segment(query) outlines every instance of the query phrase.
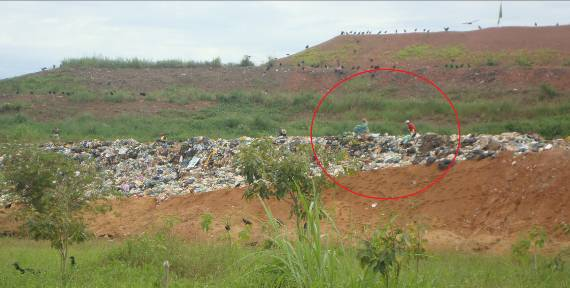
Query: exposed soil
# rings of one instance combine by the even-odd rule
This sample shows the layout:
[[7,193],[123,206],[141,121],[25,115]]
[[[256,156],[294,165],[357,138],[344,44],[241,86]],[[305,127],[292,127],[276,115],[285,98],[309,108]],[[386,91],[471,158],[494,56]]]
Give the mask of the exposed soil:
[[195,101],[189,104],[184,105],[158,101],[146,101],[143,99],[133,101],[114,103],[103,101],[75,102],[68,99],[62,96],[30,95],[23,95],[16,97],[6,97],[1,99],[0,103],[8,103],[12,102],[27,103],[23,110],[25,114],[35,120],[39,121],[62,120],[66,118],[88,114],[100,119],[111,118],[123,114],[146,115],[151,115],[159,113],[164,110],[196,111],[214,104],[212,102],[200,101]]
[[[514,157],[506,152],[497,158],[478,161],[464,161],[456,165],[444,180],[426,192],[416,197],[395,201],[377,201],[358,197],[338,188],[328,189],[323,196],[325,205],[334,218],[339,229],[346,238],[357,239],[363,237],[371,231],[371,227],[384,223],[393,214],[402,224],[417,221],[428,227],[428,239],[430,248],[501,252],[509,249],[510,245],[520,234],[525,233],[534,225],[544,226],[549,232],[552,242],[548,244],[552,249],[569,244],[570,238],[563,235],[559,228],[560,223],[570,223],[570,183],[567,179],[570,175],[570,151],[555,150],[541,153]],[[266,219],[263,209],[258,200],[247,201],[242,198],[244,187],[201,194],[179,196],[160,203],[149,197],[111,200],[112,210],[104,214],[89,212],[87,217],[90,228],[97,236],[118,238],[150,232],[164,225],[166,219],[175,219],[179,222],[174,227],[175,233],[189,240],[221,239],[225,233],[224,225],[227,219],[231,223],[234,236],[244,228],[241,218],[246,218],[254,222],[254,240],[260,240],[262,222]],[[378,196],[401,195],[414,191],[440,173],[435,166],[412,166],[403,168],[394,168],[362,173],[340,179],[341,183],[361,193]],[[288,201],[269,201],[272,212],[290,228],[294,228],[294,220],[289,217]],[[0,231],[14,230],[17,224],[7,215],[12,209],[0,209]],[[211,213],[214,217],[213,229],[208,233],[201,231],[200,216],[205,213]]]
[[[163,89],[174,86],[191,86],[208,92],[223,92],[239,90],[255,90],[269,93],[306,91],[322,94],[338,81],[351,74],[376,66],[401,68],[428,77],[453,96],[469,91],[480,91],[490,98],[512,94],[522,94],[538,90],[539,86],[545,83],[552,85],[564,98],[570,88],[570,67],[566,64],[570,59],[570,26],[554,27],[515,27],[493,28],[467,32],[440,32],[387,35],[340,36],[310,48],[309,51],[327,52],[352,44],[357,51],[341,64],[345,67],[345,74],[341,75],[334,72],[335,63],[329,63],[328,67],[302,67],[295,59],[295,55],[276,60],[273,67],[220,67],[129,69],[115,69],[93,68],[86,69],[66,68],[36,73],[37,77],[53,73],[71,76],[85,86],[96,91],[125,90],[137,95],[142,92],[150,96]],[[112,117],[124,112],[149,114],[164,109],[200,109],[205,103],[198,102],[187,105],[147,101],[142,97],[136,102],[114,103],[105,102],[75,103],[49,95],[0,95],[0,104],[16,98],[21,101],[34,103],[33,109],[26,111],[41,120],[56,119],[83,111],[90,113],[97,117]],[[403,48],[418,44],[425,44],[434,47],[444,47],[452,45],[460,45],[470,52],[501,52],[534,51],[538,49],[559,53],[554,62],[547,64],[534,63],[530,68],[506,63],[499,59],[498,66],[487,66],[464,60],[461,68],[448,69],[444,67],[451,59],[431,59],[413,58],[402,60],[389,56]],[[405,75],[384,72],[377,74],[373,81],[378,81],[379,87],[398,87],[399,96],[426,94],[417,80]],[[359,70],[351,68],[359,66]]]

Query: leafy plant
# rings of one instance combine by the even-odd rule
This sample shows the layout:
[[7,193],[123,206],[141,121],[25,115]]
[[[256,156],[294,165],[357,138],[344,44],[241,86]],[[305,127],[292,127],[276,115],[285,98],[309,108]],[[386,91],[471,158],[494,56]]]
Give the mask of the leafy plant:
[[395,281],[397,285],[401,269],[407,253],[408,253],[404,230],[394,225],[395,218],[392,218],[389,223],[375,232],[370,240],[364,241],[364,246],[358,252],[358,257],[362,266],[382,275],[386,287],[389,287],[391,281]]
[[250,60],[250,56],[246,55],[244,55],[244,56],[240,62],[239,66],[243,67],[254,66],[256,65]]
[[311,176],[310,165],[311,157],[306,152],[300,151],[294,152],[285,147],[274,145],[270,138],[255,139],[249,146],[241,148],[236,159],[236,165],[241,173],[245,178],[249,186],[244,193],[244,197],[248,199],[259,196],[263,199],[275,198],[280,200],[288,196],[293,201],[291,214],[296,216],[298,225],[306,216],[305,212],[299,200],[299,194],[294,191],[304,194],[302,195],[310,201],[314,198],[313,190],[320,190],[322,181],[314,180],[321,183],[315,184]]
[[202,229],[204,232],[208,232],[210,230],[210,226],[213,220],[213,216],[209,213],[208,213],[201,215],[201,220],[200,224]]
[[551,85],[547,83],[542,83],[544,84],[541,84],[540,88],[542,95],[541,99],[544,99],[545,97],[552,98],[558,96],[558,91]]
[[532,261],[534,270],[538,269],[537,257],[539,252],[539,250],[543,248],[548,238],[546,231],[543,227],[535,226],[528,233],[527,237],[519,239],[516,243],[512,245],[511,250],[512,256],[515,261],[520,264],[527,264],[530,260],[530,256],[532,256]]
[[16,201],[23,204],[20,217],[24,222],[23,227],[30,235],[35,240],[45,239],[50,241],[52,248],[58,250],[60,257],[60,267],[61,285],[65,287],[69,275],[67,270],[68,254],[69,245],[87,240],[89,233],[80,215],[80,210],[87,206],[90,200],[98,196],[99,180],[94,166],[87,163],[81,164],[58,154],[40,151],[29,149],[10,151],[3,164],[2,175],[3,181],[2,194],[6,194]]
[[486,59],[486,65],[489,66],[496,66],[498,65],[498,61],[497,59],[493,57],[490,57]]

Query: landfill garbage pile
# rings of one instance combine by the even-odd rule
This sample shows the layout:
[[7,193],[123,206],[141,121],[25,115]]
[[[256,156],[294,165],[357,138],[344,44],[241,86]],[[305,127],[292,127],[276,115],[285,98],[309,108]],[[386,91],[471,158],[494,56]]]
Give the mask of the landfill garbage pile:
[[[173,195],[208,192],[225,188],[238,187],[245,184],[245,179],[238,174],[238,169],[233,165],[234,157],[242,145],[248,145],[255,139],[247,137],[229,140],[221,139],[214,140],[204,137],[195,137],[183,142],[165,141],[158,141],[151,143],[141,143],[134,140],[99,141],[95,140],[68,144],[57,144],[51,143],[42,145],[43,149],[65,154],[77,160],[94,159],[99,167],[105,172],[105,184],[118,190],[126,196],[140,196],[145,195],[157,197],[161,201]],[[335,175],[342,174],[346,165],[356,163],[357,169],[365,171],[409,165],[436,165],[440,169],[444,169],[451,165],[458,145],[456,135],[439,135],[428,133],[414,138],[375,134],[370,134],[364,139],[349,134],[338,137],[322,137],[314,138],[315,145],[321,145],[326,149],[340,149],[346,152],[347,158],[337,163],[331,163],[327,169],[329,173]],[[456,161],[479,160],[495,156],[502,151],[511,151],[516,154],[538,152],[559,147],[570,149],[568,144],[564,139],[546,141],[538,136],[513,133],[505,133],[498,135],[466,135],[461,137],[461,147]],[[310,144],[310,137],[291,137],[281,136],[271,138],[275,145],[285,145],[289,149],[294,149],[299,145]],[[316,174],[320,173],[319,167],[313,162],[311,169]]]

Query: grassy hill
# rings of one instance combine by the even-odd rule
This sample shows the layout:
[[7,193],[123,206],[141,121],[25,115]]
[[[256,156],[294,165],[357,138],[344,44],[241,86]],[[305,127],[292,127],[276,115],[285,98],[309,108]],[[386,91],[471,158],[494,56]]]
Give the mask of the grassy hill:
[[[276,59],[258,67],[224,64],[218,59],[206,62],[168,60],[155,62],[136,59],[108,59],[90,58],[65,60],[59,68],[0,81],[0,141],[48,141],[53,127],[60,127],[64,141],[90,138],[109,139],[130,137],[142,140],[153,140],[163,133],[176,140],[198,135],[221,137],[255,136],[275,133],[278,128],[285,128],[293,135],[307,135],[312,112],[322,94],[336,82],[353,73],[376,67],[394,67],[411,71],[429,78],[439,85],[452,100],[459,113],[463,133],[498,133],[506,131],[535,132],[547,137],[564,137],[570,134],[570,37],[570,26],[535,28],[500,28],[469,32],[412,33],[393,35],[338,36],[322,44],[282,59]],[[318,135],[335,135],[351,129],[362,118],[368,118],[373,132],[405,134],[404,120],[413,119],[421,132],[455,133],[455,119],[449,106],[436,90],[409,76],[386,72],[378,72],[359,77],[336,90],[322,106],[315,129]],[[342,75],[334,72],[336,66],[344,66]]]

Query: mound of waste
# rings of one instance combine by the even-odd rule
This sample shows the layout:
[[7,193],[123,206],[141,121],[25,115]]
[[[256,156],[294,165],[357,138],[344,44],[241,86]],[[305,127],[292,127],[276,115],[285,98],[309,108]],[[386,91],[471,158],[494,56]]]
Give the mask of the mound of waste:
[[[248,145],[255,139],[247,137],[235,139],[211,139],[204,137],[195,137],[185,141],[158,141],[150,143],[141,143],[131,139],[111,141],[82,141],[78,143],[59,144],[49,143],[41,146],[47,150],[62,153],[80,161],[93,158],[105,173],[106,185],[114,187],[128,196],[150,195],[163,200],[170,196],[188,193],[200,193],[244,185],[244,179],[233,164],[235,155],[243,145]],[[458,145],[456,135],[439,135],[428,133],[414,138],[375,134],[371,134],[365,139],[349,135],[337,137],[322,137],[314,138],[314,143],[328,149],[345,150],[347,158],[339,163],[331,164],[328,168],[329,173],[336,175],[344,173],[346,165],[350,163],[359,170],[365,171],[409,165],[436,165],[443,170],[451,164]],[[511,151],[516,154],[538,152],[559,147],[569,149],[568,143],[562,139],[546,141],[538,136],[513,133],[505,133],[498,135],[470,135],[462,136],[457,161],[472,160],[479,160],[495,156],[502,151]],[[296,149],[297,146],[310,144],[309,137],[281,137],[271,137],[275,145],[284,145],[289,149]],[[311,169],[316,174],[320,173],[318,166],[313,162]]]

